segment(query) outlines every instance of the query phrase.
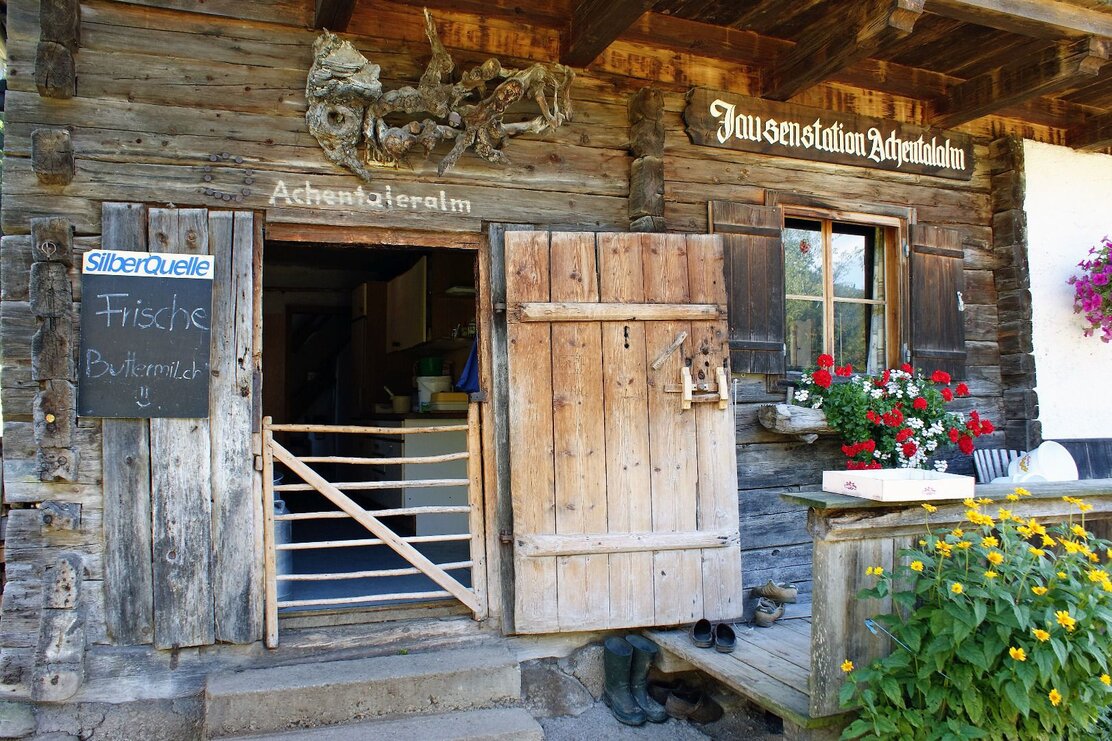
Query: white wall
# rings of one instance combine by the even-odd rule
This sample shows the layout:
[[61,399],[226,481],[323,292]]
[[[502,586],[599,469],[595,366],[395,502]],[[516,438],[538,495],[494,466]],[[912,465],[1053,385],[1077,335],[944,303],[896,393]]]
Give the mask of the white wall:
[[1106,390],[1112,368],[1112,343],[1102,343],[1098,337],[1082,337],[1083,319],[1072,311],[1073,286],[1066,283],[1088,251],[1105,235],[1112,235],[1112,156],[1077,152],[1067,148],[1030,141],[1024,141],[1029,256],[1033,319],[1033,340],[1040,414],[1045,439],[1091,438],[1112,438],[1112,395]]

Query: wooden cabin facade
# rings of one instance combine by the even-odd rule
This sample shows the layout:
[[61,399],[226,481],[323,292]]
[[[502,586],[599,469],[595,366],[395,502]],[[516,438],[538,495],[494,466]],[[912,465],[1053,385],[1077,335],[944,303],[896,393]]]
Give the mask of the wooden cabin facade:
[[[1021,140],[1103,153],[1112,143],[1112,9],[1095,1],[904,0],[840,2],[678,0],[550,3],[336,0],[11,0],[9,4],[0,326],[4,431],[5,586],[0,624],[0,682],[9,698],[80,703],[86,677],[104,678],[132,661],[171,662],[181,652],[244,657],[242,646],[280,643],[280,626],[339,624],[464,610],[503,634],[579,633],[743,617],[743,585],[789,580],[810,593],[813,550],[804,507],[780,496],[814,486],[843,457],[833,437],[805,440],[768,431],[756,421],[759,406],[784,400],[788,374],[826,351],[866,368],[898,364],[946,368],[971,391],[959,404],[998,423],[984,445],[1028,449],[1041,441],[1033,359]],[[96,361],[127,377],[142,360],[92,358],[81,340],[85,321],[126,316],[82,293],[82,256],[97,250],[212,256],[211,358],[204,416],[84,415],[81,382]],[[469,69],[483,91],[521,71],[524,89],[504,119],[534,127],[491,142],[441,110],[438,128],[394,119],[404,100],[377,119],[402,150],[397,163],[367,162],[364,108],[306,87],[332,52],[331,79],[420,94],[430,75],[454,84]],[[358,539],[400,555],[355,569],[411,582],[366,594],[307,589],[352,566],[306,555]],[[413,377],[458,377],[475,345],[478,392],[418,413],[395,413],[381,387],[403,396]],[[845,248],[857,293],[838,300],[834,262]],[[1089,475],[1108,477],[1105,442],[1077,442],[1094,450]],[[133,382],[124,401],[145,410],[145,384]],[[471,141],[461,154],[429,135]]]

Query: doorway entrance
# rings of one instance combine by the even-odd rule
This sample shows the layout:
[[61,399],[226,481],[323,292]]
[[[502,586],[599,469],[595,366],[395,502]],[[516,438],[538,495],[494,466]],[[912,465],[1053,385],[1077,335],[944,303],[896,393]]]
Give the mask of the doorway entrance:
[[479,614],[482,583],[481,460],[477,409],[467,393],[478,390],[475,252],[470,250],[267,242],[264,251],[263,292],[263,478],[267,511],[268,640],[278,613],[378,607],[454,598]]

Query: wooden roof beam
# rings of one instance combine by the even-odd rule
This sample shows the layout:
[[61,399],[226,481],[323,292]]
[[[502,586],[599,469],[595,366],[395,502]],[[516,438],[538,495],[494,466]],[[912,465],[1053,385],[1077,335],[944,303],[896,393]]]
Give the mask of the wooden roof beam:
[[1094,116],[1087,120],[1083,126],[1069,132],[1066,143],[1072,148],[1082,150],[1096,150],[1112,147],[1112,111]]
[[940,16],[1032,37],[1055,39],[1065,37],[1095,36],[1112,37],[1112,15],[1080,6],[1054,0],[927,0],[926,11]]
[[657,0],[578,0],[572,14],[571,26],[561,58],[563,64],[578,67],[586,67],[644,13],[652,8]]
[[779,64],[765,75],[761,87],[761,96],[768,99],[784,101],[874,54],[887,43],[907,35],[923,11],[924,0],[871,0],[867,2],[844,0],[801,35],[794,47]]
[[953,127],[1038,96],[1047,95],[1082,84],[1099,73],[1102,66],[1107,62],[1112,43],[1109,39],[1087,37],[1078,40],[1061,42],[1032,57],[1021,58],[959,84],[949,91],[947,97],[937,103],[930,125],[941,127]]
[[356,0],[315,0],[315,9],[312,27],[316,29],[326,29],[333,32],[344,32],[347,28],[354,10]]

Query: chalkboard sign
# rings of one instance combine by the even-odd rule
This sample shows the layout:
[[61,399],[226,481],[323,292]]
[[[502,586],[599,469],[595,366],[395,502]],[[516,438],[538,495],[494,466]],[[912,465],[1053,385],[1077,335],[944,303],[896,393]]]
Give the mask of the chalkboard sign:
[[82,416],[137,418],[168,417],[208,417],[209,367],[213,264],[212,256],[93,250],[83,257],[81,319],[81,346],[79,362],[78,414]]

